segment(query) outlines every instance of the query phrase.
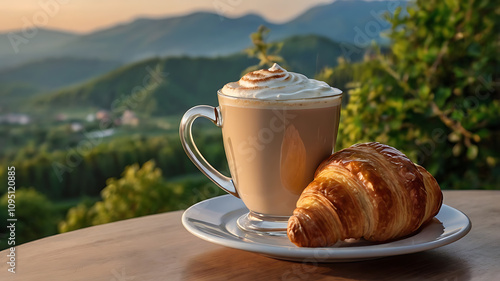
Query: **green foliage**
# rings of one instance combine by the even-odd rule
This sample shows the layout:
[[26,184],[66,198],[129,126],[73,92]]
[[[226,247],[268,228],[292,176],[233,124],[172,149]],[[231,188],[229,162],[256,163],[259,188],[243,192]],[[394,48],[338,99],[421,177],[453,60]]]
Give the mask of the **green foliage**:
[[23,103],[26,99],[30,98],[38,93],[43,92],[41,88],[34,86],[30,84],[17,82],[0,82],[0,100],[2,101],[2,105],[8,105],[9,109],[21,107]]
[[[22,186],[32,186],[51,198],[58,200],[78,197],[86,195],[91,196],[98,195],[104,186],[107,178],[119,176],[124,167],[136,163],[142,163],[154,158],[166,172],[167,177],[195,171],[194,167],[184,153],[177,136],[167,136],[147,137],[131,136],[116,138],[110,141],[84,139],[79,145],[65,150],[56,150],[52,152],[40,151],[33,147],[20,150],[14,161],[8,161],[9,165],[15,166],[18,174],[23,176],[17,179],[17,185]],[[200,148],[205,149],[205,138],[199,138]],[[224,155],[222,154],[213,162],[220,163]],[[5,179],[6,175],[0,174],[0,180]],[[6,169],[4,165],[0,165],[0,169]]]
[[92,221],[95,216],[95,213],[91,206],[87,206],[85,203],[81,203],[76,206],[68,210],[68,212],[66,216],[66,220],[59,222],[58,229],[60,233],[66,232],[92,226]]
[[[33,188],[21,188],[16,190],[15,197],[9,198],[9,194],[4,194],[0,199],[0,220],[5,223],[9,217],[7,212],[9,203],[9,199],[14,200],[15,208],[15,217],[17,220],[15,223],[15,243],[18,245],[36,239],[57,233],[57,217],[55,212],[53,203],[45,196],[37,191]],[[3,227],[0,230],[1,243],[0,244],[0,250],[12,246],[7,244],[7,239],[10,233],[7,228]]]
[[109,178],[106,187],[101,193],[103,201],[95,203],[96,216],[93,222],[99,224],[155,213],[169,211],[169,206],[176,202],[171,202],[175,194],[180,192],[179,188],[166,185],[163,181],[160,169],[154,167],[154,162],[148,161],[139,170],[139,166],[135,164],[126,168],[121,179]]
[[270,31],[270,29],[263,25],[260,25],[256,32],[252,33],[250,36],[253,46],[245,50],[245,53],[250,57],[259,59],[259,64],[251,66],[245,69],[242,73],[242,75],[246,74],[246,73],[260,69],[264,67],[271,67],[275,63],[279,63],[283,65],[285,62],[283,58],[279,54],[283,46],[284,42],[266,42],[266,39]]
[[[332,41],[324,37],[313,35],[306,35],[304,36],[293,36],[283,41],[284,44],[279,54],[284,58],[287,63],[287,70],[291,70],[305,75],[309,77],[313,77],[319,73],[325,68],[330,68],[334,67],[339,63],[344,63],[345,66],[350,66],[344,62],[348,60],[352,62],[362,61],[364,49],[355,47],[353,45],[344,42],[340,43],[332,44]],[[360,51],[358,52],[353,52],[348,58],[344,58],[347,54],[345,49],[355,49]],[[339,85],[338,83],[332,85]]]
[[148,161],[139,170],[139,166],[135,164],[126,168],[120,179],[111,178],[107,180],[107,186],[102,190],[101,195],[103,200],[99,201],[89,208],[82,203],[68,212],[67,220],[60,223],[59,230],[64,232],[92,225],[101,224],[154,213],[168,211],[166,202],[161,201],[172,198],[172,194],[176,191],[165,184],[161,175],[161,171],[155,167],[154,162]]
[[333,87],[339,88],[343,91],[342,104],[344,106],[348,105],[349,99],[349,90],[359,87],[359,83],[354,82],[363,73],[365,65],[362,63],[347,63],[343,57],[338,57],[338,66],[334,68],[332,67],[324,67],[319,74],[314,77],[317,79],[326,82]]
[[206,181],[200,186],[200,182],[196,183],[191,181],[177,182],[166,182],[162,176],[161,170],[155,166],[154,161],[147,161],[141,168],[136,164],[126,167],[121,178],[111,178],[107,181],[107,185],[101,192],[102,201],[99,201],[91,206],[85,204],[81,204],[69,210],[66,220],[59,224],[59,232],[65,232],[93,225],[101,224],[136,217],[181,209],[187,207],[191,204],[222,193],[221,190],[213,185],[206,185]]
[[342,115],[339,142],[339,147],[345,147],[357,142],[374,140],[386,143],[402,150],[413,160],[425,166],[438,180],[443,188],[468,189],[474,188],[495,189],[500,181],[500,152],[497,147],[500,142],[500,96],[499,41],[500,19],[498,5],[493,1],[433,1],[416,1],[416,6],[408,9],[409,16],[403,18],[398,10],[389,20],[392,24],[390,36],[393,43],[391,53],[386,55],[378,54],[360,66],[364,70],[353,77],[358,86],[349,92],[350,100]]

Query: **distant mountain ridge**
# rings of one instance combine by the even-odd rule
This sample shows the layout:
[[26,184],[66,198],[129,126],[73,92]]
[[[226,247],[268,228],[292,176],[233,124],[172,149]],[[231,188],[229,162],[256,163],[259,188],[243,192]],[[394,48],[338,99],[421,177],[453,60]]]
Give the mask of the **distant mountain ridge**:
[[29,30],[1,33],[0,34],[0,67],[2,68],[10,66],[15,66],[32,61],[42,59],[46,57],[52,57],[54,54],[53,50],[78,37],[79,35],[69,32],[39,28]]
[[0,34],[0,68],[49,57],[69,57],[111,60],[130,62],[157,56],[177,56],[181,55],[198,56],[216,56],[234,53],[250,45],[249,34],[255,31],[262,23],[272,29],[269,40],[279,40],[294,35],[314,34],[323,36],[335,41],[360,45],[367,44],[372,40],[381,41],[380,33],[389,27],[377,14],[384,12],[392,12],[397,5],[406,6],[407,1],[382,1],[340,0],[332,3],[313,7],[289,22],[282,24],[271,24],[258,15],[251,14],[237,18],[228,18],[215,13],[199,12],[183,16],[154,19],[141,18],[125,24],[121,24],[94,32],[82,35],[39,29],[37,34],[26,43],[18,44],[19,51],[15,53],[8,33]]

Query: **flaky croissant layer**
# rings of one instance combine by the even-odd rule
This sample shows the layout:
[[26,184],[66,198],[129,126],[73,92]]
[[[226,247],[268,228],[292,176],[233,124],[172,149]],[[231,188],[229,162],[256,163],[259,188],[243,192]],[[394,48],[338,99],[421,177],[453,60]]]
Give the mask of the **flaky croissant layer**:
[[316,172],[313,180],[302,193],[291,218],[289,219],[287,233],[291,242],[300,247],[318,247],[331,246],[340,240],[363,238],[370,241],[388,241],[412,234],[437,214],[442,204],[442,193],[438,184],[432,175],[422,167],[415,164],[402,153],[393,147],[375,142],[354,145],[337,152],[321,163]]

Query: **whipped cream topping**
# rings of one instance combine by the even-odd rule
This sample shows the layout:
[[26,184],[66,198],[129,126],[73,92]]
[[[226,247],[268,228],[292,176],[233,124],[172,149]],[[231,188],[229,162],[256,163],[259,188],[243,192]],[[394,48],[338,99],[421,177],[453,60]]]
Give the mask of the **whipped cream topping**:
[[343,91],[331,87],[325,82],[307,78],[305,75],[287,71],[275,63],[271,68],[254,71],[246,74],[238,82],[231,82],[227,84],[222,88],[221,93],[228,96],[247,98],[251,98],[267,100],[283,100],[307,98],[340,95]]

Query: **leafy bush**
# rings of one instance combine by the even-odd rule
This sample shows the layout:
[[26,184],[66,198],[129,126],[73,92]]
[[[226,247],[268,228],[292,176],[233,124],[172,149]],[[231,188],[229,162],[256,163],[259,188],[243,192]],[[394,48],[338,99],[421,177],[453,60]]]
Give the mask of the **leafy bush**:
[[280,63],[283,67],[285,62],[283,58],[279,54],[285,42],[273,42],[269,43],[265,41],[269,35],[270,29],[264,25],[260,25],[256,32],[250,34],[250,38],[252,42],[253,46],[244,50],[244,51],[249,57],[258,59],[260,63],[248,67],[242,71],[241,76],[245,75],[246,73],[260,69],[264,67],[271,67],[275,63]]
[[[392,52],[386,55],[378,53],[361,64],[362,72],[358,72],[353,79],[357,87],[349,92],[349,102],[342,114],[338,148],[350,146],[354,143],[374,140],[386,143],[402,150],[413,160],[425,166],[438,180],[443,188],[466,189],[482,188],[487,189],[497,188],[500,181],[500,152],[497,147],[500,142],[500,94],[499,41],[500,18],[496,1],[428,1],[418,0],[415,7],[408,8],[408,16],[404,17],[397,10],[392,18],[387,18],[393,25],[389,36],[392,41]],[[321,77],[329,83],[336,76],[332,73]]]
[[[57,233],[57,218],[54,211],[54,207],[51,201],[42,194],[38,192],[33,188],[19,188],[15,194],[15,217],[17,220],[15,223],[15,227],[16,239],[15,244],[18,245],[26,242]],[[7,213],[9,201],[8,194],[4,194],[0,199],[0,220],[5,223],[9,217]],[[7,239],[9,236],[9,230],[2,226],[0,236],[2,237],[0,245],[0,249],[3,249],[12,246],[7,244]]]
[[91,206],[83,203],[69,210],[65,221],[59,223],[59,232],[65,232],[93,225],[101,224],[136,217],[187,208],[191,204],[223,193],[219,188],[212,185],[207,185],[205,178],[201,181],[194,181],[190,180],[178,182],[167,182],[163,179],[161,170],[155,166],[154,161],[147,161],[141,168],[136,164],[126,167],[121,178],[111,178],[107,180],[107,185],[101,192],[102,200]]

